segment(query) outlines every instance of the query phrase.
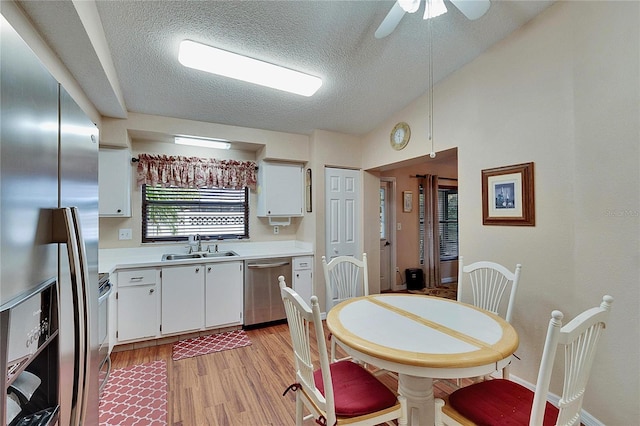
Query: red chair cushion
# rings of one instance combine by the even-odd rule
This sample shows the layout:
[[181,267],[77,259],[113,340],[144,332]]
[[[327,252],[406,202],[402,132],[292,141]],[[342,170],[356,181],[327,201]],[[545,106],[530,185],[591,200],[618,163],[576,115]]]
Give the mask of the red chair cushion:
[[[480,426],[491,426],[528,425],[531,413],[534,394],[531,390],[509,380],[495,379],[481,382],[458,389],[449,396],[449,404],[458,412],[468,419]],[[558,409],[547,401],[543,424],[553,426],[559,414]]]
[[[360,365],[350,361],[339,361],[330,365],[333,386],[335,411],[337,416],[352,417],[366,414],[381,410],[392,406],[396,403],[397,399],[394,393]],[[314,372],[314,378],[316,385],[324,396],[324,388],[321,370],[319,369]]]

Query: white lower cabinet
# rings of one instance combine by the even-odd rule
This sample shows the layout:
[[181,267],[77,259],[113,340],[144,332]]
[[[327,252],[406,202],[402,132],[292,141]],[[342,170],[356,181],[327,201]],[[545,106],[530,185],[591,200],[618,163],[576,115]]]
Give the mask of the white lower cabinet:
[[310,299],[313,294],[313,280],[312,276],[313,266],[313,256],[302,256],[293,258],[293,288],[301,297],[306,303],[310,304]]
[[116,271],[117,288],[115,309],[117,330],[114,334],[118,344],[158,338],[163,336],[231,326],[243,325],[244,261],[225,261],[158,268],[126,269]]
[[160,286],[159,269],[144,269],[121,271],[117,273],[117,328],[116,335],[118,343],[133,340],[140,340],[157,336],[159,332],[159,290]]
[[243,262],[227,262],[213,263],[205,265],[206,270],[205,291],[205,327],[211,327],[242,324],[243,304]]
[[161,315],[161,328],[162,334],[168,334],[200,330],[204,325],[204,294],[205,274],[203,265],[189,265],[162,268],[162,292]]

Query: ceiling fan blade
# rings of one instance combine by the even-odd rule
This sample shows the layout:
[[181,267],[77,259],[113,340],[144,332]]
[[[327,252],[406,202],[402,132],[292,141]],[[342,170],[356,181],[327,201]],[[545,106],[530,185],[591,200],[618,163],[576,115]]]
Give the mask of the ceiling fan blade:
[[380,39],[385,37],[392,33],[395,29],[405,14],[405,11],[401,7],[397,1],[391,9],[378,28],[374,34],[375,38]]
[[490,6],[490,0],[449,0],[455,6],[470,20],[475,20],[481,17],[486,13]]

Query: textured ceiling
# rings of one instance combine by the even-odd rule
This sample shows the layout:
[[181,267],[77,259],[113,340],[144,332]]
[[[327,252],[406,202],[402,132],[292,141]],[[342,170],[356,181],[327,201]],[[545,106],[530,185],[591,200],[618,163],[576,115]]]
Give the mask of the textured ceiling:
[[[373,34],[392,6],[392,1],[95,1],[102,27],[95,25],[87,32],[71,1],[28,1],[19,3],[44,38],[67,66],[103,116],[123,117],[129,112],[134,112],[309,135],[315,128],[353,134],[364,134],[375,128],[379,123],[423,94],[427,88],[427,22],[422,20],[422,12],[406,14],[394,32],[384,39],[375,39]],[[467,63],[549,6],[553,1],[493,1],[487,15],[471,22],[447,1],[449,12],[433,20],[434,78],[436,82]],[[177,60],[178,44],[185,39],[190,39],[321,77],[325,83],[315,95],[308,98],[208,74],[181,66]],[[108,63],[95,50],[90,31],[104,31],[116,77],[109,80]],[[123,93],[126,111],[118,101],[117,93]]]

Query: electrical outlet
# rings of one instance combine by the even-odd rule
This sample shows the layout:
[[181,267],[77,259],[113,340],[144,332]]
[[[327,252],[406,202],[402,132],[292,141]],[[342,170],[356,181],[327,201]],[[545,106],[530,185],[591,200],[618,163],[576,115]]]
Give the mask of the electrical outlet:
[[130,229],[119,229],[119,235],[118,233],[119,239],[120,240],[131,240],[132,238],[132,230]]
[[402,224],[403,223],[399,222],[397,224],[397,229],[398,231],[402,230]]
[[399,267],[396,267],[395,270],[398,274],[400,272]]
[[277,234],[275,235],[279,234],[279,226],[274,226],[273,229],[274,234]]

